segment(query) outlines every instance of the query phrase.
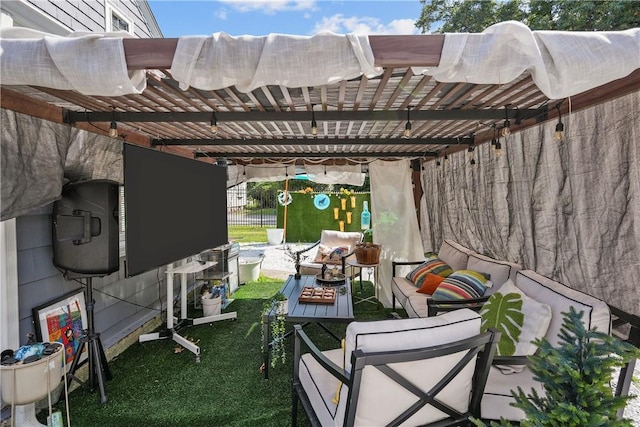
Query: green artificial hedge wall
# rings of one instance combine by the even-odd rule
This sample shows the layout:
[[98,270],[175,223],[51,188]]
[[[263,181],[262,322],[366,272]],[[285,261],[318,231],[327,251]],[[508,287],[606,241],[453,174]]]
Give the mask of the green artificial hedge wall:
[[[363,202],[367,200],[371,212],[370,193],[355,193],[355,207],[351,207],[350,196],[338,193],[323,193],[329,195],[330,205],[325,209],[321,210],[314,207],[314,198],[318,193],[309,193],[291,192],[292,201],[287,207],[286,242],[314,242],[319,239],[321,231],[325,229],[334,230],[339,230],[339,221],[344,220],[344,231],[361,231],[360,223],[361,213],[363,209]],[[284,207],[277,203],[277,228],[284,228]],[[351,212],[352,216],[351,224],[347,224],[347,212]],[[341,204],[341,199],[346,199],[346,209],[342,211]],[[338,220],[334,219],[334,208],[338,208]]]

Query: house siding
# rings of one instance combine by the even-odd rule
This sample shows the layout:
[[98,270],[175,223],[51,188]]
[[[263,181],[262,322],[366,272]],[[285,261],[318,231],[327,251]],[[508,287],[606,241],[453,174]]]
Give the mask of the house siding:
[[[18,284],[18,323],[20,344],[26,342],[28,335],[36,332],[32,308],[46,303],[74,290],[82,288],[85,281],[67,280],[53,264],[52,218],[53,204],[16,218],[16,237]],[[109,350],[143,325],[161,314],[161,310],[166,310],[166,276],[164,267],[134,277],[124,278],[124,257],[120,256],[120,270],[107,276],[92,278],[93,295],[95,302],[94,319],[96,332],[100,333],[102,342],[108,355]],[[57,22],[75,31],[105,32],[106,1],[97,0],[90,1],[74,0],[24,0],[0,3],[0,9],[12,17],[14,26],[24,26],[43,31],[53,27],[58,34],[65,33],[65,28],[50,24]],[[135,36],[140,37],[163,37],[146,2],[128,1],[109,1],[110,6],[133,22]],[[179,281],[174,281],[174,295],[179,295]],[[190,284],[195,282],[190,274]]]
[[[41,12],[49,18],[62,24],[74,31],[100,32],[111,31],[106,25],[107,4],[133,22],[133,34],[139,38],[163,37],[155,22],[148,22],[141,8],[141,2],[133,0],[126,1],[122,0],[116,1],[94,0],[83,1],[75,0],[24,0],[23,3],[27,3],[35,9]],[[27,25],[17,17],[15,25],[20,26]],[[11,12],[11,6],[6,6],[7,11]]]
[[[35,326],[31,311],[35,307],[44,304],[69,292],[83,287],[86,279],[78,281],[65,279],[62,274],[53,264],[52,221],[53,203],[47,207],[15,219],[18,257],[19,333],[21,343],[26,342],[28,335],[35,334]],[[166,309],[166,277],[165,268],[160,268],[129,278],[124,277],[124,258],[121,258],[119,271],[103,277],[92,277],[93,296],[95,301],[94,314],[96,332],[100,333],[103,346],[107,349],[114,345]],[[179,295],[180,280],[174,280],[174,295]],[[190,275],[189,283],[194,284],[194,276]]]

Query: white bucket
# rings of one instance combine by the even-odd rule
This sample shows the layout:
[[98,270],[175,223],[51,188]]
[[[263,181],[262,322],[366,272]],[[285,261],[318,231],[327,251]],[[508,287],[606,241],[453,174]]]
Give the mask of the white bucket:
[[254,281],[258,280],[260,273],[260,269],[263,258],[262,257],[258,258],[239,258],[239,284],[245,284],[250,281]]
[[284,229],[278,228],[275,228],[271,229],[267,229],[267,239],[270,245],[277,245],[282,243],[283,242],[284,234]]
[[202,297],[201,299],[203,311],[203,314],[205,317],[217,315],[221,314],[221,297],[220,296],[213,298],[208,298]]
[[48,393],[53,391],[60,382],[62,377],[63,351],[63,347],[61,344],[58,350],[51,355],[45,356],[39,360],[28,364],[20,364],[1,366],[0,371],[2,382],[2,400],[8,404],[23,405],[32,403],[47,397]]

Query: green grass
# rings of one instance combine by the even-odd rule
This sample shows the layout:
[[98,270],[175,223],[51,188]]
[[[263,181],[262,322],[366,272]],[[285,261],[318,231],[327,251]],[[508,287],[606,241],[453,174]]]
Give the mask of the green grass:
[[229,226],[228,228],[229,240],[235,240],[241,242],[263,243],[267,243],[267,233],[266,228],[259,227],[241,226]]
[[[99,404],[99,394],[80,387],[69,395],[72,426],[84,427],[144,425],[149,426],[228,426],[249,427],[285,426],[290,424],[293,339],[287,339],[287,362],[270,370],[270,379],[264,380],[259,368],[262,363],[260,327],[256,328],[264,302],[281,288],[283,281],[262,277],[257,281],[243,285],[234,295],[235,301],[226,309],[237,312],[238,320],[227,320],[182,329],[179,334],[197,342],[201,349],[201,363],[196,363],[193,354],[186,350],[176,353],[177,344],[169,339],[135,344],[108,364],[114,378],[106,383],[108,403]],[[357,304],[354,309],[357,320],[370,320],[388,318],[390,310],[371,304]],[[322,348],[337,348],[339,344],[318,327],[312,325],[305,329]],[[338,336],[343,336],[347,324],[328,324]],[[365,296],[373,293],[373,285],[365,281]],[[307,425],[306,417],[302,413],[298,418],[300,426]],[[55,405],[64,412],[64,399]],[[200,316],[202,311],[192,310],[191,316]],[[39,413],[39,419],[46,415],[46,410]]]

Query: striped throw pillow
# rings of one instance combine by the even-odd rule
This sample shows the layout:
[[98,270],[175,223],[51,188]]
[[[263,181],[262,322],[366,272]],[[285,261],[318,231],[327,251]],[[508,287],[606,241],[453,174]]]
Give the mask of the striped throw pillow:
[[442,277],[446,277],[453,273],[453,269],[443,261],[437,258],[429,259],[421,264],[409,273],[406,277],[408,280],[412,281],[417,288],[421,288],[428,273],[435,274]]
[[470,270],[458,270],[449,275],[438,287],[431,297],[435,300],[455,300],[479,298],[484,295],[487,288],[491,286],[488,274]]

